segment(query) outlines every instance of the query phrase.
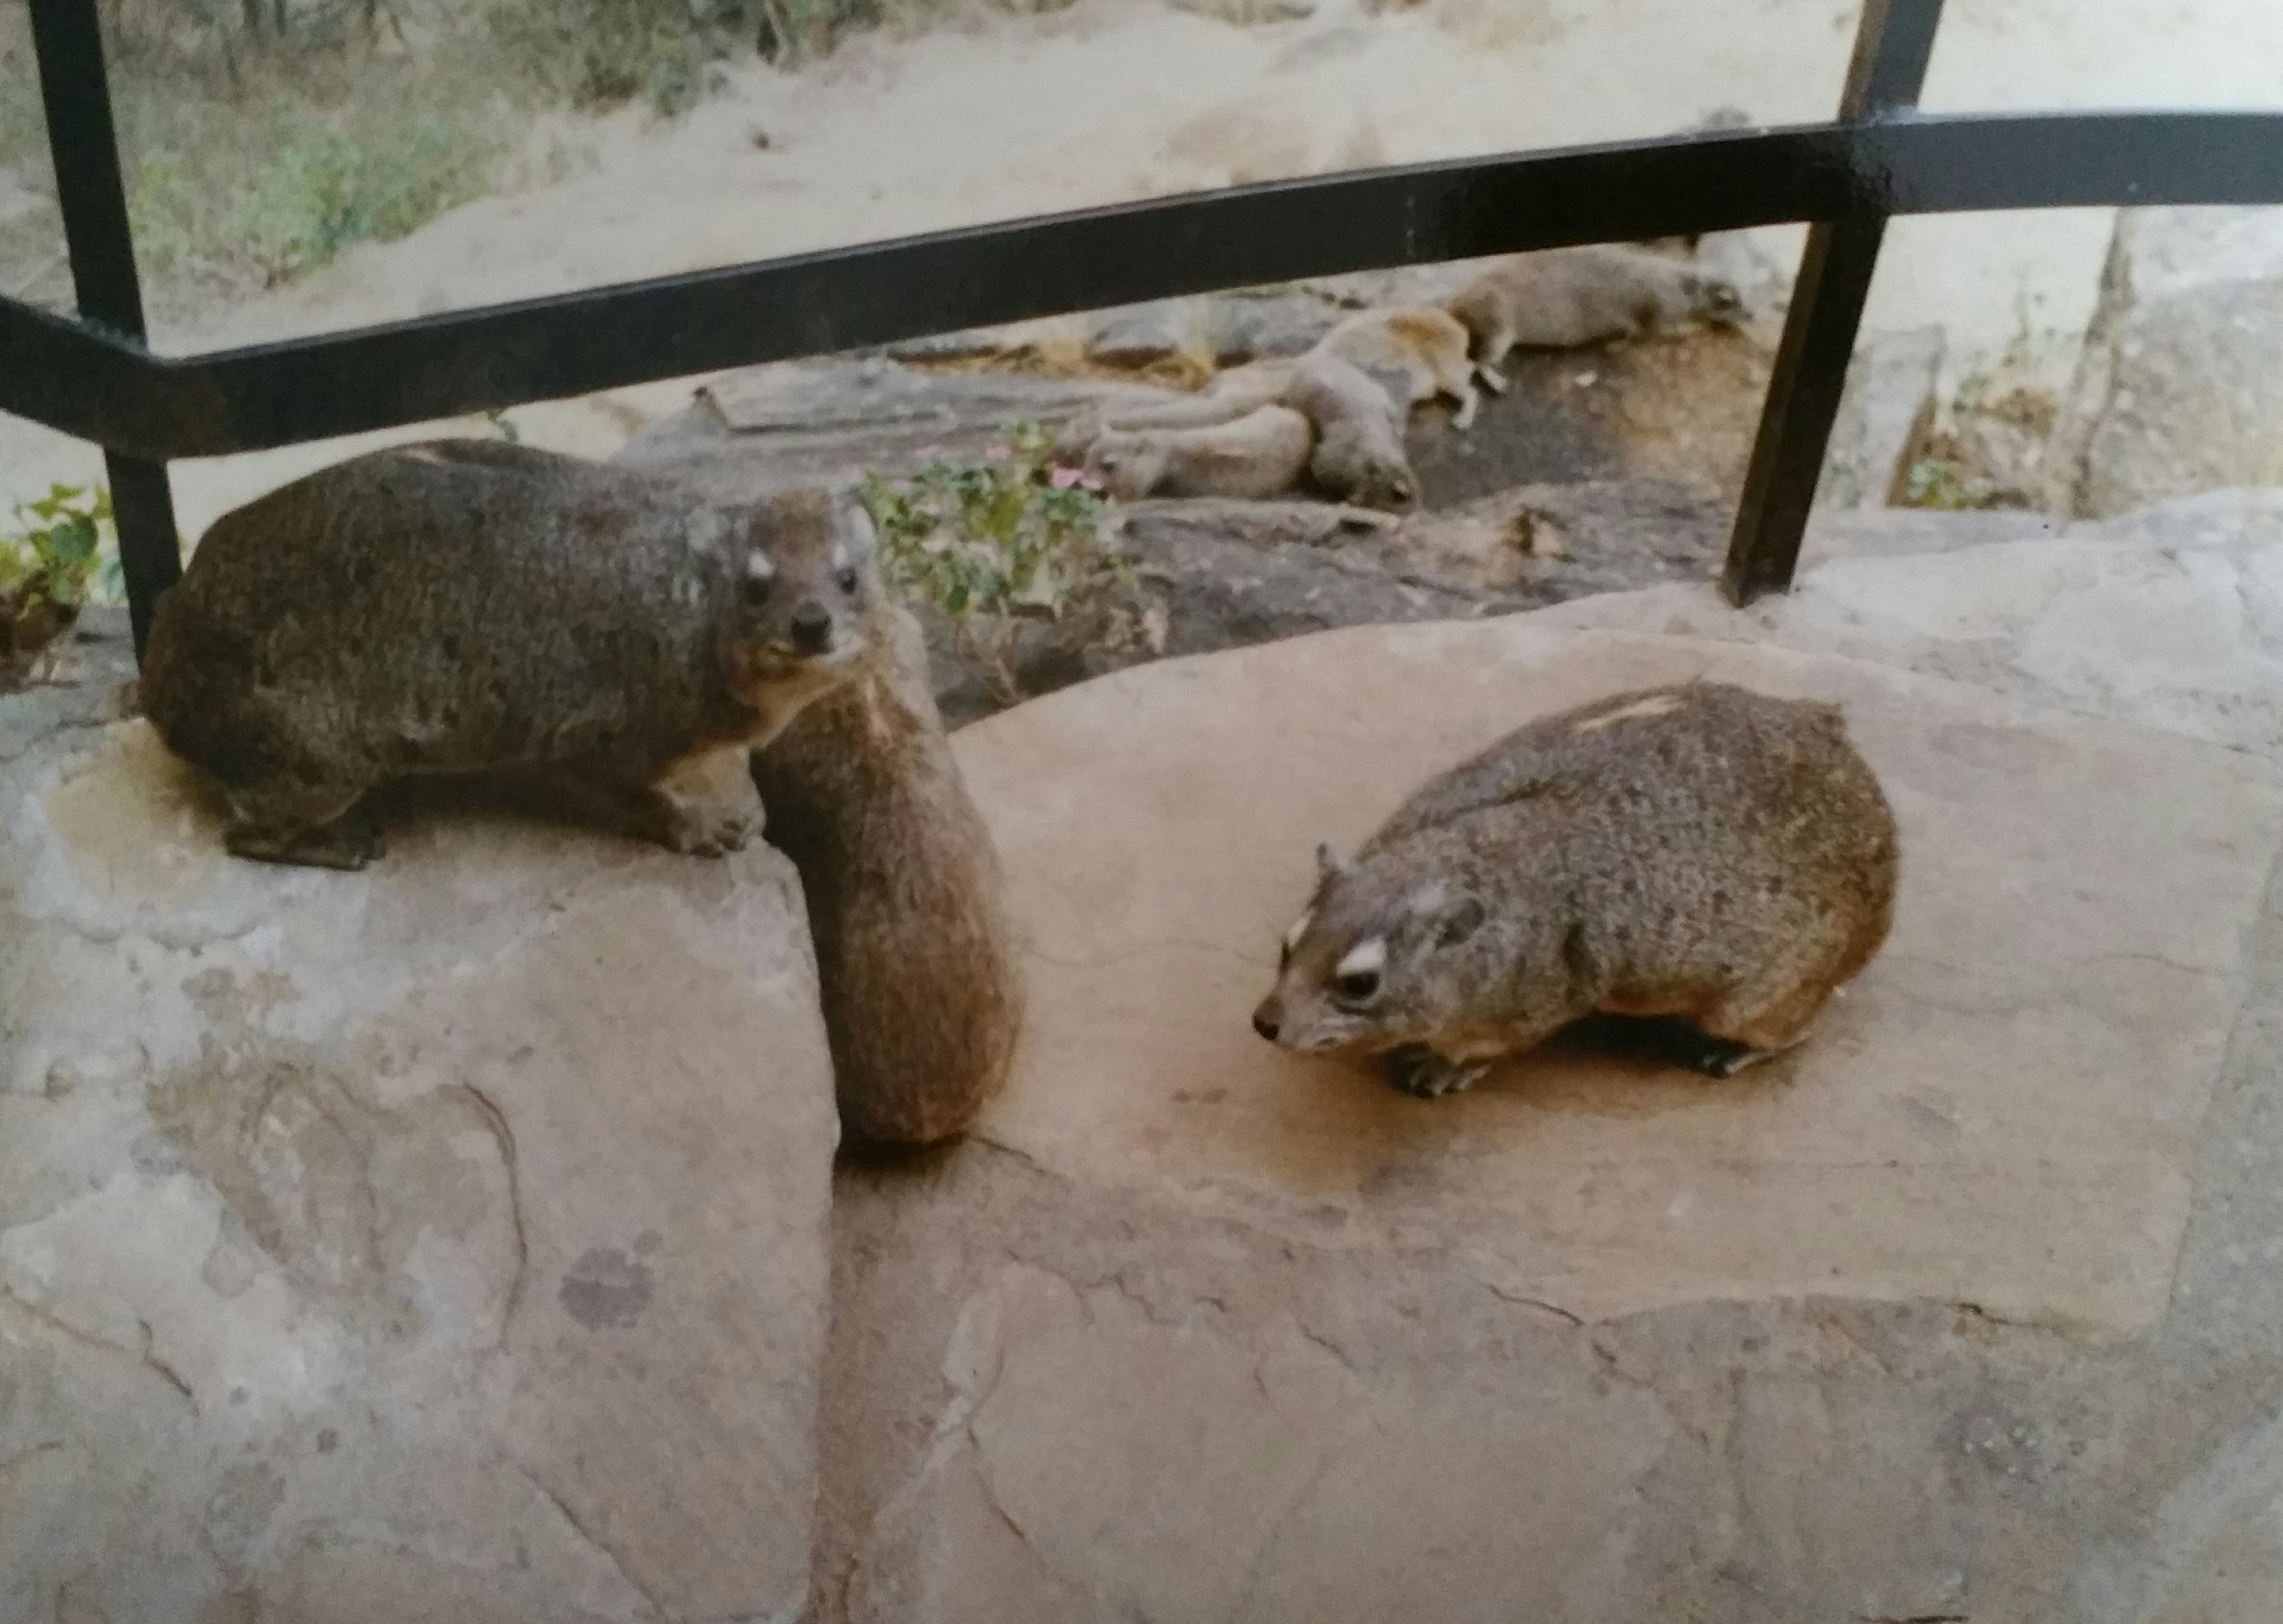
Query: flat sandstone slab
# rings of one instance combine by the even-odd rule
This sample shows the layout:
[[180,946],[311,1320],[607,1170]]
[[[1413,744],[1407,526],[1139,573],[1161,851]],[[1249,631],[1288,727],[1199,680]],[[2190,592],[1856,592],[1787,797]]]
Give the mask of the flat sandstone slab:
[[[1505,623],[1355,629],[1132,671],[1024,707],[959,734],[962,766],[1001,845],[1031,976],[1030,1027],[1011,1086],[984,1122],[985,1136],[1077,1182],[1149,1191],[1316,1245],[1439,1248],[1493,1289],[1590,1318],[1694,1299],[1832,1294],[1969,1302],[1996,1315],[2123,1332],[2151,1324],[2163,1307],[2189,1207],[2192,1146],[2246,988],[2242,944],[2283,835],[2283,787],[2254,759],[2169,736],[2052,716],[1975,690],[1862,662],[1725,643]],[[1422,1103],[1349,1066],[1285,1056],[1251,1034],[1248,1015],[1272,980],[1278,937],[1305,901],[1319,839],[1353,847],[1422,780],[1530,718],[1628,688],[1701,675],[1839,702],[1896,806],[1905,847],[1897,922],[1889,946],[1800,1052],[1719,1084],[1619,1055],[1553,1050],[1501,1069],[1465,1096]]]
[[719,863],[528,822],[449,816],[398,824],[386,861],[357,876],[232,861],[196,783],[140,722],[53,736],[0,770],[0,1620],[221,1624],[259,1617],[310,1624],[593,1624],[796,1616],[805,1599],[815,1481],[814,1422],[825,1327],[832,1087],[803,911],[789,863],[760,847]]

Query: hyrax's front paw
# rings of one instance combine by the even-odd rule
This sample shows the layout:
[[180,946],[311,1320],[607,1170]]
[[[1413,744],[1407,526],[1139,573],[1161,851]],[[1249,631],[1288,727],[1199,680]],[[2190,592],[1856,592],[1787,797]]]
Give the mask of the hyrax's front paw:
[[764,821],[758,803],[751,808],[677,808],[664,833],[665,843],[676,853],[704,857],[720,857],[742,849],[761,833]]
[[1422,1046],[1395,1050],[1387,1058],[1387,1073],[1390,1082],[1399,1091],[1417,1098],[1433,1098],[1465,1089],[1489,1068],[1486,1062],[1453,1062]]

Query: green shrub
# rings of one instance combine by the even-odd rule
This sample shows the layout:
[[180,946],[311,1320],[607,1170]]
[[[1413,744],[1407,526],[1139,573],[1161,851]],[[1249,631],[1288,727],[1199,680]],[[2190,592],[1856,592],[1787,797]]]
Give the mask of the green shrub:
[[861,494],[879,531],[884,574],[891,584],[934,605],[949,619],[956,636],[1012,690],[1012,641],[1023,619],[1057,619],[1076,597],[1108,578],[1123,578],[1124,566],[1102,540],[1103,500],[1080,475],[1054,466],[1048,437],[1034,425],[1018,425],[978,464],[938,458],[900,482],[867,473]]
[[109,492],[55,485],[44,499],[15,504],[12,527],[0,535],[0,675],[19,679],[51,642],[69,628],[92,597],[116,601],[121,587]]

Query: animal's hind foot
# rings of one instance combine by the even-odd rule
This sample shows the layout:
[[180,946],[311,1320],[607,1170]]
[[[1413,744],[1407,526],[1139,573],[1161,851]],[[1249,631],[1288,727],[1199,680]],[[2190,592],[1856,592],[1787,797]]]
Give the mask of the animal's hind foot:
[[1387,1078],[1396,1089],[1413,1097],[1430,1099],[1465,1089],[1489,1069],[1486,1062],[1453,1062],[1422,1047],[1398,1049],[1386,1057]]
[[1735,1041],[1695,1033],[1685,1044],[1681,1058],[1686,1064],[1710,1079],[1726,1080],[1748,1066],[1768,1058],[1773,1051],[1757,1049]]
[[328,824],[283,833],[250,826],[232,830],[225,839],[226,849],[239,858],[289,866],[316,867],[341,871],[358,871],[386,853],[386,834],[377,821],[368,817],[345,817]]

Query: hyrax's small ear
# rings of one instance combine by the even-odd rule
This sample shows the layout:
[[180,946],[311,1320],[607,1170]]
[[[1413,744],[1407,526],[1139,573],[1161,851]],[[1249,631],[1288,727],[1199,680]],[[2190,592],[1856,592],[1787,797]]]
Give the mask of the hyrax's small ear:
[[1316,850],[1316,860],[1320,878],[1329,881],[1336,878],[1347,871],[1352,865],[1336,850],[1329,842],[1320,844]]

